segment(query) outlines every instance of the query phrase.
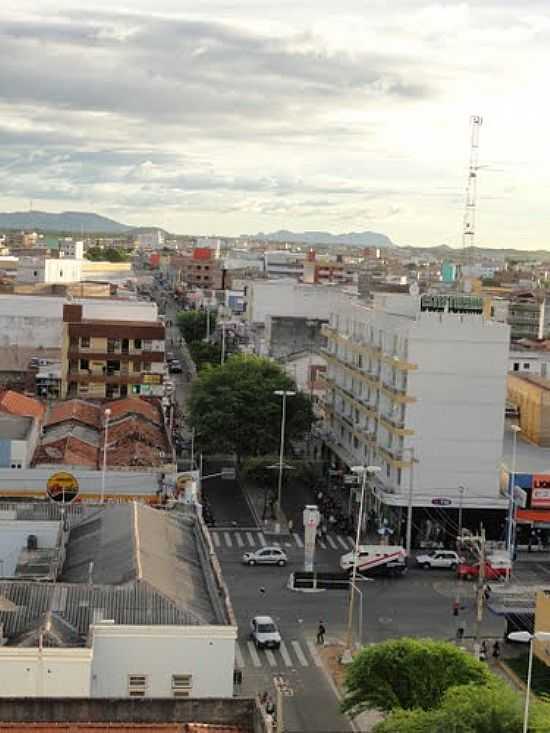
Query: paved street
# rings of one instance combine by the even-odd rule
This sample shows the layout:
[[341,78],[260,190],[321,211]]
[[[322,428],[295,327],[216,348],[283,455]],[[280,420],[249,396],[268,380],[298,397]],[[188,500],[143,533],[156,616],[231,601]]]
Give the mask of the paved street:
[[[271,687],[273,675],[282,674],[294,690],[294,696],[286,699],[289,731],[347,730],[347,721],[338,713],[336,700],[319,665],[315,642],[317,624],[322,617],[327,629],[327,638],[345,639],[347,593],[342,591],[327,591],[316,593],[300,593],[286,589],[291,571],[302,569],[303,557],[303,535],[297,532],[278,541],[289,555],[289,564],[285,568],[260,566],[250,567],[241,564],[241,556],[246,550],[278,542],[258,531],[229,531],[213,530],[212,536],[234,606],[240,628],[237,661],[243,670],[243,692],[260,692]],[[458,585],[452,572],[411,568],[403,578],[380,578],[360,584],[364,594],[363,622],[365,643],[406,635],[451,639],[455,637],[457,621],[452,615],[452,604]],[[248,638],[248,627],[251,617],[259,613],[272,615],[280,627],[284,642],[280,651],[256,651]],[[337,569],[340,555],[351,549],[352,539],[343,534],[329,534],[317,550],[316,565],[318,569]],[[472,583],[464,583],[462,597],[464,608],[460,619],[465,621],[467,637],[474,632],[474,587]],[[482,625],[482,635],[488,637],[501,636],[503,628],[501,620],[488,614]]]

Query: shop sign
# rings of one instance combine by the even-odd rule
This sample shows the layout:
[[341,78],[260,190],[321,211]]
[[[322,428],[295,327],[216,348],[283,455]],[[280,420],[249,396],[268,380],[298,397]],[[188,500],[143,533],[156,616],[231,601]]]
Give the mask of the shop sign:
[[143,383],[146,384],[160,384],[161,380],[161,375],[159,374],[144,374],[143,377]]
[[482,298],[478,296],[460,295],[423,295],[421,298],[421,311],[460,313],[483,313],[483,302]]
[[550,508],[550,474],[534,474],[533,477],[531,499],[531,508]]
[[431,500],[432,505],[441,506],[448,506],[453,504],[452,500],[448,498],[441,497],[437,497],[432,499],[432,502]]
[[57,502],[70,503],[76,499],[79,493],[79,487],[77,479],[71,474],[67,472],[56,472],[50,476],[47,482],[47,494],[50,499]]

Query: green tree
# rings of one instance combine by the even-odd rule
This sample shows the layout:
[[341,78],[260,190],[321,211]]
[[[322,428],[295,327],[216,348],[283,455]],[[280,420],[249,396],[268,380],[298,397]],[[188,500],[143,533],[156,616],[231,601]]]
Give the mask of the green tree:
[[192,359],[198,371],[199,371],[208,365],[218,365],[221,361],[221,348],[219,344],[214,344],[201,341],[193,341],[188,344],[189,351]]
[[85,256],[88,260],[94,261],[123,262],[129,260],[129,255],[123,250],[115,248],[106,248],[95,246],[87,249]]
[[[258,456],[277,452],[279,445],[282,397],[274,394],[275,390],[296,390],[294,383],[279,365],[265,358],[245,355],[236,355],[231,357],[221,366],[205,368],[193,382],[189,403],[191,424],[196,430],[202,450],[210,452],[234,452],[240,461],[245,456]],[[288,443],[303,436],[309,429],[313,420],[311,401],[303,392],[287,399],[286,439]]]
[[[493,676],[487,684],[481,685],[470,684],[451,687],[445,694],[439,707],[429,711],[416,709],[410,711],[396,710],[383,722],[376,726],[375,733],[521,733],[523,717],[523,697],[512,689],[503,681]],[[534,711],[532,721],[539,711]]]
[[354,659],[348,670],[345,683],[346,689],[343,705],[345,711],[355,715],[365,709],[372,708],[388,711],[399,709],[411,710],[415,709],[430,710],[438,706],[447,690],[458,685],[471,683],[479,685],[486,683],[490,677],[487,667],[451,643],[425,639],[402,638],[391,640],[363,649]]
[[[198,310],[178,312],[176,320],[178,327],[183,337],[188,345],[193,342],[202,340],[206,338],[207,328],[207,312]],[[208,311],[210,319],[210,333],[213,333],[216,325],[216,315],[213,311]]]

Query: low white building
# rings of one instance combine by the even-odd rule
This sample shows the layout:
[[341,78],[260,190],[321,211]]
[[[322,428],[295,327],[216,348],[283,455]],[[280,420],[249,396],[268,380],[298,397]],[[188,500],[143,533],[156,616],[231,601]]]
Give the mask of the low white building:
[[18,263],[16,275],[16,282],[23,284],[32,284],[36,283],[47,284],[74,283],[80,282],[82,269],[82,260],[65,257],[56,258],[38,257],[20,257]]
[[334,311],[324,331],[327,338],[327,388],[325,406],[325,440],[334,457],[347,470],[357,464],[378,465],[381,469],[377,477],[377,502],[388,507],[408,507],[410,491],[414,507],[458,507],[460,503],[472,509],[497,509],[505,506],[499,487],[499,467],[502,453],[509,340],[509,327],[483,317],[481,299],[472,296],[440,295],[411,296],[375,293],[373,307],[345,300]]
[[71,529],[61,576],[57,583],[27,583],[18,579],[0,582],[0,619],[5,645],[0,647],[0,697],[171,697],[232,697],[237,627],[221,580],[211,562],[207,534],[193,514],[162,512],[146,507],[131,504],[96,508]]
[[0,468],[17,469],[26,469],[30,466],[33,454],[38,441],[40,428],[38,421],[34,417],[21,416],[0,412]]

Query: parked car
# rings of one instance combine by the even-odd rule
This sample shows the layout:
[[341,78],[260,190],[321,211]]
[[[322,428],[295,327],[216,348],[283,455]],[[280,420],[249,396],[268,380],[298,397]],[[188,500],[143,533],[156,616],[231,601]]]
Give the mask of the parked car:
[[254,551],[248,552],[243,555],[242,562],[251,566],[263,564],[269,565],[267,564],[282,566],[286,565],[288,559],[286,553],[281,548],[273,546],[266,546]]
[[182,366],[180,361],[175,359],[170,362],[169,363],[169,372],[173,374],[180,373],[182,373]]
[[[501,554],[489,555],[485,563],[485,577],[488,581],[507,577],[511,571],[511,560],[506,552]],[[457,570],[457,574],[460,579],[470,580],[479,576],[480,567],[480,563],[470,563],[464,562],[459,564]]]
[[455,551],[449,550],[434,550],[432,552],[416,556],[416,560],[417,564],[425,569],[438,568],[443,568],[455,570],[463,560]]
[[279,649],[281,642],[281,636],[273,619],[268,616],[257,616],[252,619],[250,637],[257,649],[268,648]]

